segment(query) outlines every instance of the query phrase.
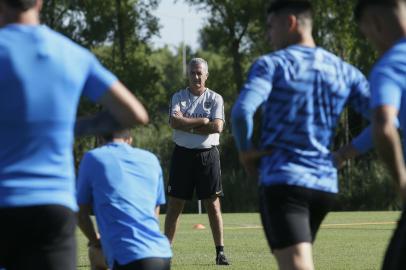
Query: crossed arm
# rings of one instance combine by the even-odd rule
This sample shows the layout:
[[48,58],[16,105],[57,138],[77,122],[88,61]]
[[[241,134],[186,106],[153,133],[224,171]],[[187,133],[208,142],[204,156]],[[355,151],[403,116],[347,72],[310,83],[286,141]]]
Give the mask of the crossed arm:
[[184,116],[180,111],[176,111],[171,117],[170,122],[170,126],[174,129],[182,130],[182,131],[199,134],[203,135],[207,135],[216,133],[220,133],[223,131],[224,123],[223,119],[215,119],[211,121],[207,118],[188,118]]

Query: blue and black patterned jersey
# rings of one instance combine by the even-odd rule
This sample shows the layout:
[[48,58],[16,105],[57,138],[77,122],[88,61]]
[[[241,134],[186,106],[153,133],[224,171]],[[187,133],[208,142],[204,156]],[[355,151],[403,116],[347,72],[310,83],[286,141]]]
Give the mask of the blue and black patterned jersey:
[[[232,114],[233,133],[239,150],[243,151],[251,148],[251,140],[253,129],[253,116],[256,110],[262,105],[263,115],[261,138],[261,148],[271,150],[272,154],[262,159],[260,170],[260,182],[265,185],[280,184],[295,185],[330,192],[337,192],[337,173],[331,159],[330,148],[333,137],[340,115],[347,103],[356,111],[368,117],[370,93],[367,81],[359,70],[334,55],[319,47],[313,48],[295,45],[282,50],[260,57],[252,66],[247,80],[233,109]],[[371,143],[369,132],[364,132],[354,143],[355,147],[361,151],[370,147]]]

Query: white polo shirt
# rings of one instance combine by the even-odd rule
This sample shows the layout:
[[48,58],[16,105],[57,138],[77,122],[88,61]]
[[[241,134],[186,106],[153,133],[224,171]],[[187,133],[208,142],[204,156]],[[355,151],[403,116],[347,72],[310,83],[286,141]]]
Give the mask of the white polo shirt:
[[[191,93],[188,88],[186,88],[175,93],[172,97],[169,112],[170,116],[174,115],[176,111],[181,111],[184,117],[193,118],[207,118],[211,121],[218,119],[225,120],[224,113],[224,105],[223,98],[215,92],[207,88],[202,95],[196,96]],[[199,149],[210,148],[213,146],[219,145],[219,140],[220,134],[218,133],[206,135],[191,133],[175,129],[173,131],[173,140],[177,145],[191,149]]]

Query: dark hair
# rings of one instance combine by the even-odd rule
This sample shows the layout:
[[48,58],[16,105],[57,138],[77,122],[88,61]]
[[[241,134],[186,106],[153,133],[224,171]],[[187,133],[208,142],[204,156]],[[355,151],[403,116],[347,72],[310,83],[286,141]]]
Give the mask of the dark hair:
[[25,11],[33,7],[34,7],[37,2],[37,0],[0,0],[0,1],[4,2],[7,6],[18,9],[24,11]]
[[114,139],[120,138],[121,139],[127,139],[131,138],[131,130],[129,129],[125,129],[123,130],[117,131],[110,133],[109,133],[102,135],[103,140],[107,141],[105,142],[110,142]]
[[361,18],[366,7],[374,5],[377,6],[381,6],[396,7],[397,3],[400,2],[405,1],[403,0],[358,0],[354,10],[354,17],[356,21],[359,21]]
[[267,14],[275,13],[279,12],[283,10],[287,10],[291,11],[296,14],[301,14],[306,13],[311,17],[313,12],[313,8],[311,2],[308,0],[274,0],[270,5],[267,11]]

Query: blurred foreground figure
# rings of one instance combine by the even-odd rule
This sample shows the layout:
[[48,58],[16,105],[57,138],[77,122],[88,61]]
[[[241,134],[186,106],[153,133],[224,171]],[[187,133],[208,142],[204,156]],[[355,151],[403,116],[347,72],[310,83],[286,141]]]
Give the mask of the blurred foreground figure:
[[[268,32],[270,40],[276,51],[260,57],[252,66],[245,84],[232,110],[232,129],[239,152],[240,161],[248,173],[256,177],[259,172],[260,192],[260,209],[263,225],[267,239],[280,269],[314,269],[312,246],[321,223],[334,204],[338,190],[336,162],[330,150],[335,131],[340,115],[347,103],[353,107],[357,112],[367,114],[369,106],[369,90],[367,81],[360,71],[324,49],[316,46],[312,34],[312,7],[310,1],[290,0],[273,1],[268,11]],[[341,159],[366,151],[372,146],[372,140],[368,129],[344,150],[340,151]],[[252,142],[254,113],[262,105],[263,118],[260,149],[256,149]]]
[[[165,203],[165,194],[161,167],[157,158],[150,152],[140,149],[131,147],[132,139],[129,129],[114,133],[110,136],[105,136],[106,145],[87,152],[81,162],[79,170],[77,199],[80,208],[79,213],[79,226],[89,241],[89,245],[93,254],[94,264],[101,265],[101,253],[97,254],[97,250],[101,248],[106,256],[109,267],[114,270],[169,270],[172,253],[168,239],[160,232],[159,223],[159,210],[161,205]],[[93,208],[101,237],[97,233],[90,217]]]
[[[405,130],[406,122],[406,18],[406,0],[359,0],[354,13],[362,32],[378,50],[381,56],[370,73],[372,120],[374,142],[380,157],[387,166],[399,190],[404,203],[406,199],[406,172],[404,156],[406,143],[406,135]],[[406,213],[404,207],[401,217],[387,249],[382,269],[387,270],[397,270],[406,269]],[[401,138],[397,129],[398,120],[403,134]]]
[[76,129],[79,135],[98,133],[148,122],[148,116],[144,108],[124,86],[118,82],[117,78],[100,64],[93,54],[45,26],[39,25],[39,16],[42,0],[0,0],[0,196],[0,264],[8,270],[19,269],[23,270],[38,269],[76,270],[76,252],[74,231],[76,223],[75,212],[77,208],[75,197],[74,166],[72,151],[76,115],[79,99],[82,94],[106,107],[108,111],[99,116],[77,122]]

